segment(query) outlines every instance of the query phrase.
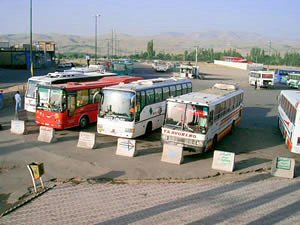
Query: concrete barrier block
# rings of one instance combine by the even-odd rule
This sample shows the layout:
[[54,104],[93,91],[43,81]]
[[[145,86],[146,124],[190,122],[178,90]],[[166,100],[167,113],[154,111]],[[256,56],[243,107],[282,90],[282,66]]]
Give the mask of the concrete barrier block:
[[294,178],[295,163],[295,159],[283,157],[275,157],[273,160],[272,165],[271,174],[278,177],[289,178],[291,179]]
[[47,127],[43,126],[40,126],[40,130],[38,138],[38,141],[49,143],[52,143],[56,141],[55,132],[54,128]]
[[161,161],[165,162],[180,165],[182,162],[183,164],[183,145],[169,144],[164,144],[163,147],[163,151],[161,159]]
[[129,139],[123,138],[118,138],[118,143],[116,153],[116,155],[126,156],[128,157],[132,157],[136,156],[137,153],[136,148],[136,140]]
[[27,133],[26,124],[26,122],[22,120],[11,120],[11,130],[10,128],[11,133],[16,134],[20,134],[22,135]]
[[80,132],[79,134],[79,138],[78,142],[77,147],[81,148],[90,149],[94,149],[96,146],[96,135],[95,133],[85,132]]
[[214,153],[212,167],[212,169],[225,171],[228,172],[233,172],[234,168],[235,158],[235,153],[229,152],[227,152],[215,150]]

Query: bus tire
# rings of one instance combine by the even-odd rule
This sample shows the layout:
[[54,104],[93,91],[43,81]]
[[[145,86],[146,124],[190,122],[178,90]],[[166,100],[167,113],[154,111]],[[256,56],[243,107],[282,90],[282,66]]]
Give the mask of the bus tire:
[[87,116],[83,116],[83,118],[82,116],[79,122],[79,127],[83,129],[84,128],[86,128],[89,123],[89,118]]
[[232,135],[234,131],[235,125],[235,119],[232,123],[231,128],[229,134]]
[[213,139],[211,150],[214,151],[216,149],[217,141],[217,135],[215,135]]
[[151,133],[152,131],[152,122],[149,122],[146,127],[145,134],[145,135]]

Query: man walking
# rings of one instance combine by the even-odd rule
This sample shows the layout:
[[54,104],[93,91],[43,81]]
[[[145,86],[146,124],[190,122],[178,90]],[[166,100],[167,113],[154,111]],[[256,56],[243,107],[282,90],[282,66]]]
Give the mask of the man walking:
[[255,80],[255,86],[254,84],[255,87],[255,91],[257,88],[257,80]]
[[90,56],[88,55],[86,55],[87,66],[89,67],[90,63]]
[[21,96],[18,90],[15,95],[15,103],[16,101],[15,109],[16,115],[21,109],[21,105],[22,101]]
[[4,97],[3,90],[0,90],[0,111],[3,107],[4,103]]

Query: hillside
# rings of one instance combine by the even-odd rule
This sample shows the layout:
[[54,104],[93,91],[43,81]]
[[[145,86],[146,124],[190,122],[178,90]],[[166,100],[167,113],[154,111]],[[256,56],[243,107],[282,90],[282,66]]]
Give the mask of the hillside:
[[[234,48],[243,54],[247,54],[252,47],[259,47],[265,49],[268,53],[268,46],[269,40],[272,40],[272,52],[276,51],[283,53],[289,51],[299,51],[300,47],[300,39],[278,38],[262,36],[262,35],[254,33],[228,31],[224,32],[218,31],[207,31],[203,32],[185,33],[171,32],[163,33],[151,36],[137,36],[126,34],[117,33],[116,35],[119,40],[119,48],[122,53],[127,53],[131,54],[137,52],[145,51],[147,43],[149,40],[153,39],[156,52],[164,51],[174,53],[181,53],[185,50],[191,51],[197,44],[200,48],[213,48],[217,51],[221,51],[225,49]],[[33,34],[33,38],[34,42],[39,40],[56,42],[58,52],[75,52],[94,53],[94,36],[83,36],[63,34],[49,33],[47,34]],[[0,37],[0,42],[4,41],[8,41],[12,44],[29,43],[29,34],[2,34]],[[98,45],[100,54],[107,54],[107,39],[111,40],[111,34],[105,34],[98,37]]]

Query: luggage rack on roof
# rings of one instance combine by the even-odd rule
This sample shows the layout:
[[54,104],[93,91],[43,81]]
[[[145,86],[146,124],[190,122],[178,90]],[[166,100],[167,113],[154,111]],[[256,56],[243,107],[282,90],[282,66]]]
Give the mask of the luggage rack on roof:
[[215,89],[224,90],[238,90],[239,88],[237,84],[221,83],[217,83],[213,85],[214,90]]

